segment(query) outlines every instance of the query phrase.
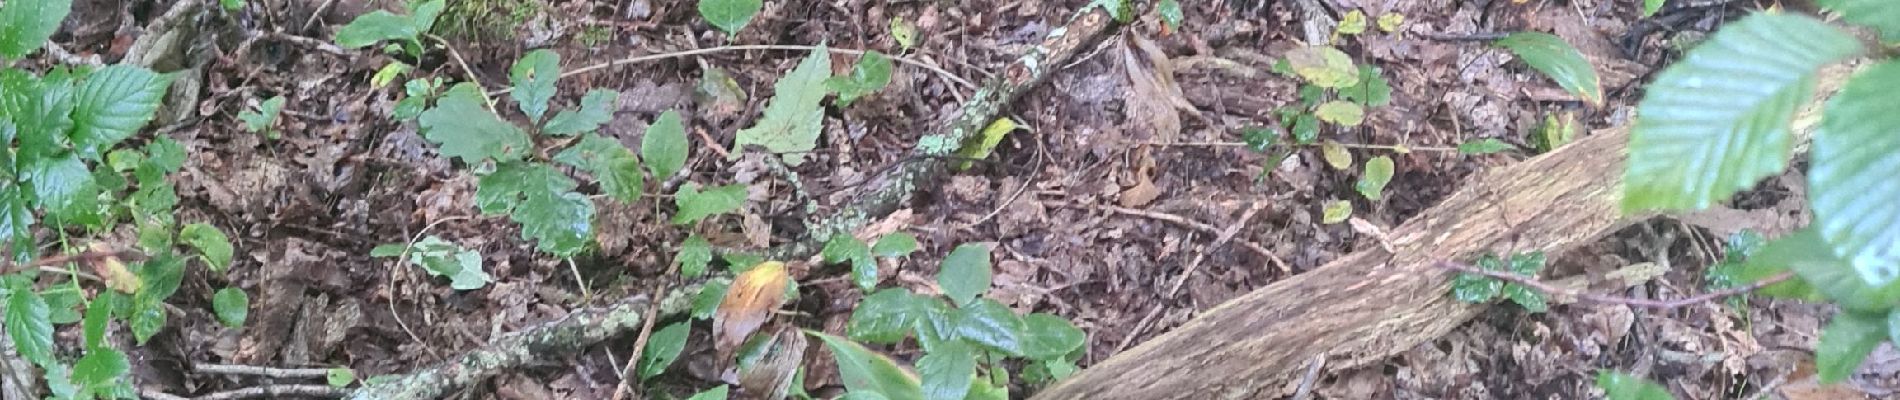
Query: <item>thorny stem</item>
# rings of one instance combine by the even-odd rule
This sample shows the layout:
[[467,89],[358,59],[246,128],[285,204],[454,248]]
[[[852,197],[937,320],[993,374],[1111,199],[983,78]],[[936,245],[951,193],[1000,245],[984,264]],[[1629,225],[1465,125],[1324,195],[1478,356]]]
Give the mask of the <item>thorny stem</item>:
[[1744,286],[1730,288],[1674,300],[1662,300],[1609,296],[1571,291],[1528,277],[1505,272],[1484,270],[1460,263],[1448,261],[1442,261],[1435,264],[1438,268],[1497,279],[1531,288],[1552,296],[1570,297],[1583,301],[1607,304],[1618,304],[1636,307],[1663,309],[1673,309],[1746,293],[1791,279],[1794,272],[1783,272]]
[[[560,77],[565,78],[611,67],[659,60],[730,51],[765,50],[812,51],[818,46],[796,45],[730,45],[715,47],[637,56],[583,67],[563,72]],[[976,89],[977,85],[937,66],[899,55],[887,55],[891,60],[926,69],[968,89]],[[864,50],[828,48],[828,52],[841,54],[858,55],[866,54]],[[487,93],[492,96],[511,92],[511,87]]]

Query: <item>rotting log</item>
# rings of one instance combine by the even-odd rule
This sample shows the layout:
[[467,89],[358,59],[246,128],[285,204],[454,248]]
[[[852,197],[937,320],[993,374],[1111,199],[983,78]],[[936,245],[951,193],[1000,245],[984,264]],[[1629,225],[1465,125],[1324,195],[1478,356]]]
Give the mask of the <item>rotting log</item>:
[[[1488,250],[1544,251],[1556,255],[1644,218],[1622,216],[1618,205],[1629,134],[1627,126],[1604,129],[1552,152],[1518,163],[1477,173],[1445,200],[1388,233],[1390,252],[1378,246],[1337,259],[1317,269],[1282,280],[1208,309],[1183,325],[1083,370],[1035,395],[1032,399],[1267,399],[1292,394],[1309,362],[1324,356],[1326,368],[1338,370],[1368,365],[1449,333],[1489,305],[1463,303],[1448,296],[1452,274],[1434,267],[1439,261],[1464,259]],[[1853,67],[1837,66],[1822,71],[1817,98],[1837,92]],[[1813,101],[1794,121],[1796,135],[1805,138],[1819,121]]]

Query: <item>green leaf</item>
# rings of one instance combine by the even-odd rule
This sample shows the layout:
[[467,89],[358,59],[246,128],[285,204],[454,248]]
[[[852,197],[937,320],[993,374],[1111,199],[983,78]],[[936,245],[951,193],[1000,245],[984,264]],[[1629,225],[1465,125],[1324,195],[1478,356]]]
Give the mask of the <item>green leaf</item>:
[[436,277],[446,277],[451,279],[451,288],[457,290],[468,290],[479,289],[491,281],[491,277],[485,272],[481,255],[477,252],[432,235],[415,243],[409,254],[409,262]]
[[414,4],[412,11],[412,22],[418,32],[426,32],[430,31],[437,19],[446,9],[446,4],[445,0],[429,0]]
[[327,384],[332,387],[341,388],[347,387],[356,380],[356,376],[353,370],[349,368],[340,368],[331,368],[326,371],[325,378]]
[[1242,130],[1242,139],[1249,149],[1258,152],[1264,152],[1273,146],[1278,138],[1278,134],[1277,130],[1267,127],[1261,126],[1251,126]]
[[926,354],[917,361],[918,374],[921,375],[921,387],[925,399],[934,400],[963,400],[970,390],[976,371],[976,359],[973,349],[959,342],[950,342]]
[[1403,14],[1395,12],[1389,12],[1378,17],[1376,24],[1381,31],[1388,32],[1393,32],[1398,30],[1404,22],[1405,18]]
[[1092,0],[1084,9],[1090,9],[1099,7],[1116,21],[1120,23],[1128,23],[1132,21],[1135,15],[1132,2],[1129,0]]
[[642,380],[649,379],[665,371],[678,357],[685,346],[691,326],[690,322],[677,322],[652,333],[648,340],[646,348],[642,353],[638,367],[639,375]]
[[516,102],[522,112],[527,115],[530,121],[540,121],[548,109],[549,103],[556,90],[555,85],[560,76],[560,56],[551,50],[538,49],[524,55],[510,67],[510,79],[513,89],[509,94]]
[[897,42],[900,48],[900,52],[906,52],[915,45],[916,27],[901,16],[893,16],[889,25],[890,36]]
[[93,175],[86,165],[76,154],[68,153],[52,158],[41,158],[30,162],[24,169],[22,178],[27,180],[37,198],[39,208],[58,213],[63,213],[80,202],[80,198],[94,183]]
[[542,132],[549,135],[564,136],[593,131],[601,125],[611,121],[616,105],[619,94],[613,90],[595,89],[588,92],[582,99],[581,107],[576,110],[564,110],[558,113],[549,120],[543,128]]
[[1384,189],[1394,174],[1394,162],[1387,156],[1379,156],[1367,161],[1359,179],[1354,188],[1362,195],[1371,200],[1380,200]]
[[1309,46],[1295,49],[1287,53],[1286,58],[1293,71],[1308,83],[1321,88],[1343,88],[1352,86],[1358,83],[1359,73],[1349,56],[1338,49],[1328,46]]
[[[769,152],[782,154],[787,165],[796,166],[802,164],[804,153],[814,149],[820,135],[824,114],[820,103],[828,93],[824,83],[830,72],[830,61],[827,47],[822,44],[814,50],[792,71],[774,84],[774,97],[770,99],[761,117],[754,126],[737,131],[734,147],[742,149],[749,145],[763,146]],[[743,152],[734,150],[729,158],[736,160]]]
[[215,227],[202,223],[194,223],[186,226],[180,231],[180,240],[198,250],[201,256],[212,271],[221,274],[228,269],[232,261],[234,251],[228,237]]
[[964,244],[958,246],[943,260],[937,280],[945,295],[958,305],[968,305],[989,289],[992,283],[992,271],[990,251],[987,247],[976,244]]
[[1353,208],[1351,202],[1343,200],[1329,200],[1322,203],[1322,224],[1336,224],[1345,221],[1352,216]]
[[72,6],[71,0],[12,0],[0,5],[0,58],[18,60],[40,48],[60,26],[69,14]]
[[862,290],[870,290],[876,286],[878,279],[878,271],[877,266],[871,255],[871,247],[848,233],[833,235],[821,252],[826,263],[834,264],[841,263],[849,263],[852,267],[851,280]]
[[[372,89],[380,90],[392,83],[398,78],[412,69],[411,65],[398,61],[392,61],[385,65],[372,75],[370,82]],[[240,119],[243,119],[243,113],[240,113]]]
[[72,140],[75,152],[88,159],[96,159],[114,145],[128,137],[151,120],[170,83],[170,78],[140,67],[125,65],[113,65],[94,71],[78,85],[72,114],[73,124]]
[[689,155],[689,142],[678,112],[669,110],[660,115],[647,129],[642,139],[641,148],[641,155],[654,178],[660,180],[665,180],[670,178],[684,167]]
[[871,252],[880,257],[893,258],[904,257],[918,250],[919,245],[915,236],[906,232],[894,232],[880,237],[872,247]]
[[375,246],[369,253],[371,257],[393,257],[401,255],[408,246],[403,243],[390,243]]
[[675,256],[675,260],[680,264],[680,272],[683,277],[689,279],[696,278],[704,274],[713,256],[710,244],[704,237],[694,234],[684,241]]
[[422,32],[412,19],[381,10],[376,10],[358,17],[338,30],[335,36],[335,41],[338,46],[348,49],[362,48],[386,40],[413,40]]
[[1683,59],[1660,74],[1638,106],[1640,116],[1631,135],[1622,209],[1626,213],[1648,210],[1701,209],[1784,169],[1791,155],[1793,137],[1790,128],[1794,111],[1810,98],[1817,67],[1860,53],[1860,46],[1852,37],[1813,18],[1783,14],[1754,14],[1724,27]]
[[1341,98],[1371,107],[1379,107],[1390,103],[1392,90],[1388,81],[1383,78],[1378,67],[1370,65],[1360,65],[1359,70],[1359,82],[1353,86],[1340,89],[1339,94]]
[[1491,154],[1500,152],[1514,148],[1514,146],[1495,138],[1483,138],[1472,140],[1459,144],[1457,148],[1459,153],[1468,155]]
[[1538,251],[1515,253],[1510,257],[1509,264],[1509,269],[1514,274],[1529,277],[1536,277],[1546,264],[1546,258],[1545,253]]
[[702,320],[711,318],[727,292],[730,284],[730,280],[713,280],[705,283],[701,290],[696,296],[692,305],[691,318]]
[[893,344],[901,341],[910,334],[913,327],[928,309],[923,299],[903,288],[884,288],[871,293],[863,298],[852,313],[847,323],[846,332],[851,339],[868,343],[885,344]]
[[838,367],[840,379],[847,389],[853,392],[872,392],[892,400],[923,400],[923,392],[917,376],[905,370],[888,357],[865,348],[858,344],[847,339],[818,332],[807,330],[806,333],[823,341],[831,352]]
[[130,366],[126,356],[117,350],[107,347],[101,347],[88,350],[84,356],[74,364],[71,376],[72,383],[79,385],[83,388],[99,388],[123,377],[129,372]]
[[49,306],[49,320],[56,325],[73,323],[82,320],[82,315],[74,309],[85,301],[82,292],[70,285],[60,285],[62,286],[46,289],[40,293]]
[[1163,23],[1173,29],[1177,29],[1183,24],[1185,17],[1182,9],[1177,0],[1162,0],[1157,6],[1157,11]]
[[54,357],[53,326],[50,319],[50,308],[41,296],[25,280],[10,280],[7,296],[7,306],[4,312],[4,323],[7,333],[13,341],[16,350],[21,357],[44,368],[52,368],[57,361]]
[[686,400],[727,400],[729,390],[728,385],[723,385],[694,394]]
[[527,134],[513,124],[503,120],[488,109],[479,87],[469,83],[462,83],[453,87],[437,102],[437,106],[422,113],[418,120],[421,132],[428,140],[441,146],[439,150],[444,156],[460,158],[464,163],[478,164],[490,158],[503,162],[518,159],[533,147]]
[[868,95],[884,88],[890,83],[893,69],[893,63],[887,56],[875,51],[867,51],[859,59],[848,76],[835,77],[829,78],[825,81],[827,88],[840,94],[837,101],[838,107],[847,107],[858,98]]
[[1057,360],[1081,347],[1086,339],[1085,333],[1068,320],[1054,315],[1042,313],[1033,313],[1024,317],[1025,327],[1023,332],[1024,356],[1036,360]]
[[[19,144],[17,159],[24,163],[31,163],[40,158],[59,155],[61,150],[72,146],[72,138],[67,134],[73,126],[72,113],[76,106],[76,92],[71,74],[57,72],[49,74],[42,79],[37,79],[19,71],[13,71],[0,78],[12,93],[0,98],[0,114],[12,114],[11,121],[17,124]],[[8,167],[17,166],[9,162]],[[9,133],[1,136],[15,136]]]
[[[253,110],[240,111],[237,117],[245,123],[244,128],[251,132],[262,132],[268,130],[277,119],[286,101],[283,96],[276,96],[262,102]],[[405,65],[397,63],[392,65]]]
[[1642,17],[1647,18],[1652,16],[1658,12],[1665,4],[1667,0],[1644,0]]
[[573,191],[577,184],[572,179],[547,165],[538,163],[513,162],[500,165],[494,172],[484,176],[478,181],[476,198],[477,204],[484,214],[492,215],[507,213],[511,220],[522,225],[522,238],[536,241],[539,250],[563,257],[569,257],[577,254],[592,241],[594,206],[586,197]]
[[85,345],[88,350],[96,348],[108,347],[112,344],[105,342],[106,335],[112,315],[111,303],[123,298],[118,293],[108,291],[100,295],[86,310],[82,324],[82,333]]
[[710,24],[727,33],[728,37],[733,37],[749,23],[763,8],[762,0],[699,0],[698,9],[702,17]]
[[1814,221],[1825,241],[1871,285],[1881,286],[1900,278],[1900,229],[1900,210],[1890,206],[1893,201],[1900,201],[1900,182],[1893,179],[1893,168],[1900,160],[1900,114],[1900,96],[1893,96],[1892,89],[1900,86],[1900,61],[1887,61],[1866,70],[1848,82],[1843,90],[1826,104],[1821,130],[1813,138],[1813,160],[1808,173]]
[[1496,41],[1495,44],[1510,51],[1527,64],[1554,80],[1561,87],[1589,103],[1600,105],[1604,99],[1599,79],[1590,62],[1582,53],[1558,36],[1540,32],[1516,32]]
[[[186,158],[185,147],[168,137],[160,136],[151,140],[144,148],[146,155],[145,164],[165,173],[172,173],[181,169]],[[141,179],[141,184],[153,183],[153,181]]]
[[214,313],[219,321],[228,327],[235,328],[241,328],[247,318],[250,301],[247,293],[237,287],[227,287],[217,291],[212,299]]
[[1673,400],[1673,396],[1664,388],[1657,384],[1641,378],[1606,369],[1599,372],[1596,384],[1605,391],[1606,400]]
[[1515,284],[1507,284],[1502,293],[1513,302],[1516,303],[1531,313],[1541,313],[1549,310],[1545,297],[1543,293],[1521,285]]
[[1817,4],[1832,11],[1848,22],[1874,28],[1879,31],[1881,40],[1889,43],[1900,42],[1900,4],[1890,0],[1817,0]]
[[[1473,274],[1461,273],[1454,278],[1452,285],[1454,298],[1469,303],[1481,303],[1488,302],[1500,295],[1504,286],[1502,281],[1488,277]],[[1485,254],[1478,262],[1480,268],[1487,264],[1494,265],[1501,263],[1494,254]]]
[[599,183],[603,192],[617,200],[630,203],[638,200],[644,189],[645,179],[640,170],[640,161],[632,152],[616,140],[590,133],[582,136],[580,141],[555,156],[556,161],[588,171]]
[[993,300],[981,299],[975,303],[967,305],[955,314],[955,331],[957,336],[976,344],[1014,356],[1021,356],[1025,354],[1024,333],[1026,326],[1024,319],[1005,306]]
[[736,184],[717,187],[701,192],[697,183],[682,184],[674,198],[679,211],[672,219],[673,224],[691,224],[707,217],[736,211],[744,205],[747,197],[747,187],[743,184]]
[[1339,35],[1357,35],[1365,32],[1368,26],[1368,21],[1362,10],[1354,9],[1342,16],[1334,32]]
[[1308,114],[1301,114],[1296,117],[1294,122],[1290,131],[1296,142],[1303,145],[1312,143],[1318,138],[1319,132],[1319,119],[1310,113]]
[[1889,336],[1887,329],[1886,319],[1883,314],[1867,314],[1851,312],[1843,312],[1835,315],[1833,319],[1823,330],[1816,352],[1816,367],[1820,383],[1824,385],[1841,381],[1853,373],[1860,365],[1867,355]]
[[1360,105],[1351,102],[1334,100],[1321,104],[1313,111],[1316,117],[1323,121],[1346,127],[1357,126],[1364,122],[1364,110]]

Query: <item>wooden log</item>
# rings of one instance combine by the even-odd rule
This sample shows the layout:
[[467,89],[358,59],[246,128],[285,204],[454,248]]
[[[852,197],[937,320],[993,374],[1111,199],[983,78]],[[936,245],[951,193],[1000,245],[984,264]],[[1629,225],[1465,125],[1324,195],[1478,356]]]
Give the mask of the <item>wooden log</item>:
[[[1629,135],[1627,126],[1600,130],[1558,150],[1512,165],[1474,174],[1455,194],[1388,233],[1391,251],[1376,247],[1337,259],[1316,270],[1288,278],[1206,310],[1188,323],[1095,365],[1038,393],[1032,399],[1263,399],[1291,395],[1309,361],[1325,356],[1325,367],[1337,370],[1367,365],[1444,335],[1478,314],[1489,305],[1461,303],[1448,295],[1452,274],[1434,267],[1438,261],[1465,259],[1488,250],[1543,251],[1556,255],[1642,219],[1622,217],[1618,203]],[[1816,97],[1832,96],[1855,67],[1845,65],[1823,69]],[[1818,111],[1812,105],[1795,118],[1794,131],[1804,139],[1818,122]]]

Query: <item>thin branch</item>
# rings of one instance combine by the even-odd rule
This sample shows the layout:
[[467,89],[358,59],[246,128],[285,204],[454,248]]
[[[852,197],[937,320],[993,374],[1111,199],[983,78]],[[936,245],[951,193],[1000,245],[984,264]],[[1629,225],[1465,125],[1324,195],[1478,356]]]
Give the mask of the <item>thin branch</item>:
[[[809,51],[816,50],[817,46],[798,45],[732,45],[638,56],[587,66],[564,72],[559,77],[564,78],[617,66],[667,59],[731,51],[758,50]],[[926,69],[968,89],[976,89],[977,85],[935,65],[896,55],[887,55],[891,60]],[[863,50],[828,48],[829,53],[860,55],[867,53]],[[513,88],[506,88],[488,93],[492,96],[508,93]]]
[[1197,254],[1195,258],[1191,260],[1187,267],[1175,281],[1167,293],[1167,297],[1174,297],[1184,285],[1188,278],[1196,273],[1207,255],[1213,253],[1232,239],[1257,213],[1269,204],[1264,201],[1256,201],[1236,220],[1223,231],[1218,236],[1207,248]]
[[[445,39],[439,36],[432,34],[426,34],[429,39],[436,41],[447,50],[453,59],[468,77],[470,81],[480,88],[485,88],[478,76],[477,72],[473,70],[461,54]],[[484,102],[492,102],[492,99],[485,99]],[[493,96],[495,94],[491,94],[485,97]]]
[[[1386,150],[1398,152],[1459,152],[1457,148],[1449,147],[1365,144],[1339,143],[1340,147],[1355,149]],[[1135,142],[1135,144],[1163,147],[1242,147],[1249,145],[1243,142],[1179,142],[1171,143],[1151,141],[1146,142]],[[1318,146],[1318,144],[1300,145],[1303,146]]]
[[220,392],[189,398],[172,395],[152,390],[144,390],[139,394],[147,398],[165,400],[232,400],[258,398],[278,398],[290,396],[333,398],[340,398],[348,394],[346,389],[323,385],[297,384],[299,385],[270,385]]
[[1434,265],[1439,268],[1464,273],[1489,277],[1528,287],[1552,296],[1570,297],[1583,301],[1607,304],[1618,304],[1644,308],[1671,309],[1707,302],[1731,296],[1748,293],[1766,286],[1789,280],[1794,276],[1793,272],[1783,272],[1744,286],[1725,289],[1674,300],[1662,300],[1609,296],[1571,291],[1528,277],[1501,271],[1484,270],[1463,264],[1449,261],[1442,261]]
[[1464,34],[1453,34],[1429,32],[1417,32],[1416,34],[1421,37],[1432,40],[1441,41],[1488,41],[1501,39],[1509,35],[1509,33],[1495,32],[1484,32]]
[[210,374],[241,375],[261,376],[282,379],[301,379],[324,378],[329,374],[330,369],[318,368],[278,368],[243,365],[213,364],[198,364],[193,367],[195,372]]
[[116,258],[127,261],[135,261],[143,258],[143,254],[132,250],[88,250],[77,253],[53,255],[22,264],[12,264],[0,258],[0,274],[5,274],[32,269],[49,272],[68,273],[65,269],[57,268],[58,265],[69,263],[89,264],[109,258]]

